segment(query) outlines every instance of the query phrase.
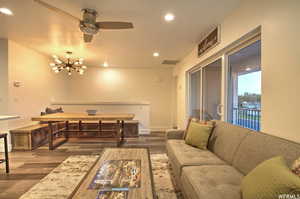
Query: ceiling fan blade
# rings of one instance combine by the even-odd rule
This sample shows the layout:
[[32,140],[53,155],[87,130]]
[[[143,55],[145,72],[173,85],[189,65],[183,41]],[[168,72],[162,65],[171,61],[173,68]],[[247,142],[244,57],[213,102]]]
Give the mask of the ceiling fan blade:
[[93,37],[93,35],[85,34],[83,35],[84,39],[84,42],[89,43],[92,41]]
[[129,29],[134,28],[132,23],[130,22],[97,22],[96,25],[101,29]]
[[62,10],[47,3],[41,0],[32,0],[35,2],[53,11],[58,13],[69,17],[74,19],[75,20],[80,21],[80,19]]

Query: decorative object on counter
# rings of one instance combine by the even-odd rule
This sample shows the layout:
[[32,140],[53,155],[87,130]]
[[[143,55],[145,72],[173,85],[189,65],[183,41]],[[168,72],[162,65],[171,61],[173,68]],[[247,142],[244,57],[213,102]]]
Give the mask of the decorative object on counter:
[[83,58],[79,58],[73,59],[71,58],[72,52],[68,51],[67,50],[65,58],[60,58],[56,55],[53,55],[54,61],[55,62],[50,63],[50,65],[55,73],[58,73],[62,71],[65,71],[69,74],[67,75],[72,75],[73,72],[76,72],[80,74],[81,75],[83,75],[85,70],[87,69],[87,67],[83,65]]
[[0,139],[3,138],[4,140],[4,145],[5,159],[0,159],[0,164],[5,162],[6,173],[9,173],[9,164],[8,149],[7,134],[0,134]]
[[87,115],[96,115],[97,111],[98,110],[87,110],[85,111],[89,114]]

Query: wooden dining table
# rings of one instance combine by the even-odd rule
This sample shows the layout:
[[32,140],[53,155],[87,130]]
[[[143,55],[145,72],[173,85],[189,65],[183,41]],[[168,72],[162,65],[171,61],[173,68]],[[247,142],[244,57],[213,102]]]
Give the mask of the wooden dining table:
[[[117,146],[121,146],[124,141],[124,121],[128,120],[132,120],[136,116],[133,114],[101,114],[89,115],[86,113],[55,113],[53,114],[49,114],[37,117],[33,117],[32,120],[33,121],[45,122],[48,123],[49,129],[49,133],[48,137],[49,143],[49,150],[53,150],[54,149],[60,145],[68,141],[69,136],[68,135],[70,131],[74,131],[69,129],[69,123],[70,121],[74,122],[78,122],[79,127],[80,125],[83,120],[84,121],[92,121],[97,122],[99,126],[98,130],[94,130],[101,133],[101,125],[102,121],[116,121],[117,127],[118,125],[117,134],[118,135],[116,138]],[[58,122],[64,122],[65,124],[65,128],[59,129],[54,129],[54,124]],[[56,143],[54,143],[54,139],[57,134],[62,134],[64,135],[64,139]],[[82,131],[83,130],[79,128],[78,131]]]

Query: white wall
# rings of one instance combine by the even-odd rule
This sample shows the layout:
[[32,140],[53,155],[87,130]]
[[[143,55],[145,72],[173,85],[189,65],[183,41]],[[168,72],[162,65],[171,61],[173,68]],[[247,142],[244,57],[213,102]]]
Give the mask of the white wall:
[[[35,51],[20,45],[12,41],[9,41],[8,50],[8,63],[9,81],[8,79],[9,97],[8,109],[10,115],[19,115],[21,118],[17,120],[10,121],[8,125],[12,128],[19,126],[23,126],[31,123],[31,117],[39,115],[46,107],[50,105],[52,100],[59,99],[57,100],[64,99],[66,93],[64,76],[60,74],[57,75],[52,72],[49,66],[49,58],[46,56]],[[22,84],[19,88],[14,86],[14,81],[18,81]]]
[[174,71],[175,75],[178,76],[178,102],[177,107],[178,123],[181,128],[185,127],[186,117],[186,85],[185,74],[187,70],[218,52],[254,29],[261,26],[262,38],[262,131],[288,139],[300,142],[298,122],[300,108],[299,104],[300,98],[299,92],[300,88],[300,81],[299,77],[300,71],[300,39],[299,41],[300,29],[299,23],[300,15],[300,0],[243,0],[239,8],[234,11],[225,19],[221,25],[221,43],[216,47],[200,58],[197,57],[197,50],[196,43],[194,49],[180,64]]
[[[53,74],[49,66],[49,61],[48,57],[35,51],[8,40],[2,39],[1,41],[0,56],[8,57],[6,60],[1,58],[0,69],[1,73],[0,74],[1,89],[0,98],[0,115],[7,114],[20,116],[20,119],[0,122],[0,128],[1,132],[7,132],[12,129],[32,124],[31,117],[39,115],[41,111],[51,104],[52,99],[64,99],[66,89],[65,88],[65,81],[63,76]],[[14,81],[19,81],[22,85],[19,87],[14,87]],[[0,146],[0,152],[4,148]]]
[[152,130],[159,129],[163,129],[172,127],[172,112],[174,109],[173,98],[174,92],[172,72],[172,68],[103,68],[89,67],[87,71],[83,76],[75,75],[69,77],[68,86],[68,95],[67,100],[71,102],[97,102],[106,101],[129,102],[150,102],[150,127]]
[[8,40],[2,39],[0,39],[0,114],[7,114],[8,108],[7,109],[8,99]]

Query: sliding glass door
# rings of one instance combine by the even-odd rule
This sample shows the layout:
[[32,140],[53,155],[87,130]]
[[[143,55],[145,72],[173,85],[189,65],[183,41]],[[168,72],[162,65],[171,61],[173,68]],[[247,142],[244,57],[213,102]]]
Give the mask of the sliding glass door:
[[203,120],[221,120],[221,95],[222,63],[221,59],[218,60],[195,71],[189,73],[189,117],[191,117]]
[[190,78],[189,86],[190,84],[189,107],[189,117],[200,119],[200,102],[201,90],[201,70],[199,70],[191,73],[190,74]]
[[220,120],[221,118],[221,96],[222,74],[222,63],[221,59],[218,60],[202,68],[203,76],[203,80],[202,82],[203,86],[202,101],[203,99],[202,108],[202,119],[207,120]]
[[257,34],[248,40],[244,40],[241,44],[235,46],[225,51],[221,58],[214,61],[207,65],[201,65],[195,70],[188,72],[189,84],[189,117],[194,117],[203,120],[222,120],[230,122],[230,123],[259,131],[261,127],[261,47],[260,34]]
[[229,77],[228,106],[228,121],[236,125],[239,125],[248,128],[256,130],[260,130],[261,106],[261,41],[259,40],[251,44],[236,51],[228,56]]

